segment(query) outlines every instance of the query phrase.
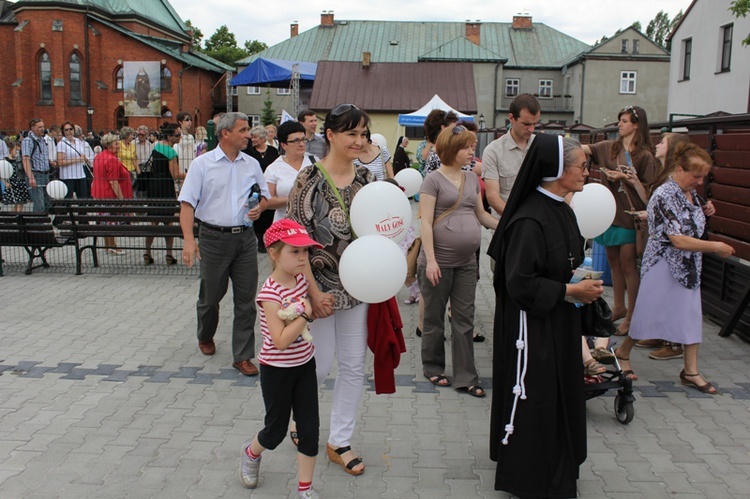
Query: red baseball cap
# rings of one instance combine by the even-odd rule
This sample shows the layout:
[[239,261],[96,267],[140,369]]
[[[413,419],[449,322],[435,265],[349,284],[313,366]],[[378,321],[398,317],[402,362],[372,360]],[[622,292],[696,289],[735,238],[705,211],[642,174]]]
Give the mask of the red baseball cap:
[[310,238],[305,228],[298,223],[290,219],[285,218],[273,223],[266,231],[264,237],[264,243],[267,248],[279,240],[291,246],[300,247],[306,247],[311,246],[319,248],[324,246]]

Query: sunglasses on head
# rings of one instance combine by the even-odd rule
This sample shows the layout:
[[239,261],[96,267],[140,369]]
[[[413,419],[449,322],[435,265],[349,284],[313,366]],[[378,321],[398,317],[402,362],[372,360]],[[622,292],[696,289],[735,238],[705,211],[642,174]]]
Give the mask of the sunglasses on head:
[[623,111],[632,113],[635,122],[636,121],[637,122],[639,120],[638,115],[636,110],[633,106],[629,106],[625,108],[624,109]]
[[452,133],[453,135],[457,135],[462,133],[467,130],[467,128],[461,125],[460,125],[452,128]]
[[352,110],[359,110],[355,105],[351,104],[340,104],[333,109],[330,113],[330,118],[335,118],[340,116]]

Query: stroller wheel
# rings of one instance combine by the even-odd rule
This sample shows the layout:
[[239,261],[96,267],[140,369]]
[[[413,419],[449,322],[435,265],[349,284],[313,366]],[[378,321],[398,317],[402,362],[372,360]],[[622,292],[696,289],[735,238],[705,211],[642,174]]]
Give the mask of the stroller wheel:
[[614,409],[617,420],[622,424],[628,424],[633,420],[634,416],[634,408],[632,402],[621,402],[621,395],[616,395],[614,403]]

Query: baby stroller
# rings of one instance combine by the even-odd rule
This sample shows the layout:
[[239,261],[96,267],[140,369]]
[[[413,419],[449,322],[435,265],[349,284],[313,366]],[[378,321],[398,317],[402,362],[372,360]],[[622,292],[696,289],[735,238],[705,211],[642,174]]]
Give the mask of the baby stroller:
[[[587,400],[597,397],[605,393],[609,390],[618,389],[614,402],[614,410],[616,418],[621,424],[628,424],[634,419],[634,410],[633,403],[635,400],[632,387],[632,380],[623,374],[622,370],[615,355],[614,365],[608,366],[607,372],[593,376],[585,376],[585,395]],[[614,353],[610,347],[610,352]]]

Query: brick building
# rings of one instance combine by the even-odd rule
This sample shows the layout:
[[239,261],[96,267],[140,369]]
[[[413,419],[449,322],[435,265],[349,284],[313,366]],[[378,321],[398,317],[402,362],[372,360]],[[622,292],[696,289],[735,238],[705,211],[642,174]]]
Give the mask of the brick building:
[[[69,120],[91,130],[108,130],[127,125],[132,127],[146,125],[152,128],[181,111],[192,112],[196,126],[204,124],[218,111],[226,109],[225,85],[221,79],[233,68],[191,49],[191,33],[167,0],[21,0],[14,2],[0,0],[0,45],[3,49],[3,64],[0,73],[0,129],[14,131],[26,129],[30,118],[41,117],[48,125]],[[123,66],[124,61],[159,61],[161,74],[161,117],[124,117]]]

